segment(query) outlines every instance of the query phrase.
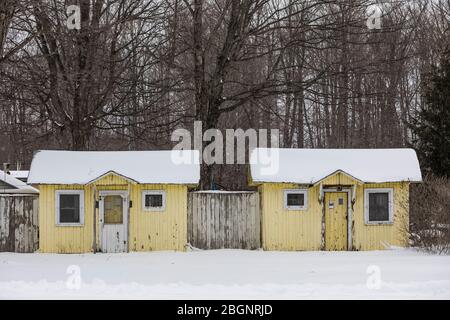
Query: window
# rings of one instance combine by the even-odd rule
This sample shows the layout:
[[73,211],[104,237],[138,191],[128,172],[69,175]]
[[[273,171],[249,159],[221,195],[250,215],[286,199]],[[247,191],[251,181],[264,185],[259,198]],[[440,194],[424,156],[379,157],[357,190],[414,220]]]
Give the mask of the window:
[[112,195],[105,195],[103,199],[103,207],[104,205],[103,211],[104,219],[103,224],[123,224],[123,204],[124,200],[121,195],[116,195],[110,194]]
[[56,202],[56,224],[61,226],[68,225],[66,226],[75,225],[84,225],[84,191],[80,190],[59,190],[55,192]]
[[393,223],[393,189],[389,188],[390,189],[365,189],[365,218],[366,224],[367,224]]
[[164,191],[143,191],[142,196],[142,206],[145,211],[164,211],[165,209],[166,195]]
[[298,189],[294,190],[285,190],[284,193],[284,204],[286,209],[291,210],[306,210],[307,206],[307,190],[303,190]]

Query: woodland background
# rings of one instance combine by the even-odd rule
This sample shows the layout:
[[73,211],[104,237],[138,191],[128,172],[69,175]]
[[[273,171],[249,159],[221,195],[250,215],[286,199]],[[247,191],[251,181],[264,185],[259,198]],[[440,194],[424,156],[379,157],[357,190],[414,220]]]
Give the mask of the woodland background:
[[[170,135],[176,127],[192,129],[194,120],[202,120],[204,129],[246,128],[278,128],[281,133],[280,146],[290,148],[367,148],[419,146],[421,142],[417,127],[420,122],[420,111],[426,109],[425,91],[430,77],[441,65],[449,46],[449,0],[384,1],[364,0],[66,0],[0,0],[0,162],[28,169],[34,151],[40,149],[96,150],[134,150],[171,149]],[[221,165],[202,169],[202,188],[211,188],[246,189],[246,165]],[[78,4],[81,9],[81,30],[70,30],[67,26],[67,5]],[[377,4],[383,11],[380,29],[368,29],[369,5]],[[449,168],[437,172],[444,176]],[[443,152],[448,157],[450,148]]]

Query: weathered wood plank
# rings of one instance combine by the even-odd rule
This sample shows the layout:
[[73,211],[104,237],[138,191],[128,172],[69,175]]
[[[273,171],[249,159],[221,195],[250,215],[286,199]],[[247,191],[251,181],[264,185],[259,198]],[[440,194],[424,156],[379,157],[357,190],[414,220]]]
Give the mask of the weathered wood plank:
[[38,196],[20,195],[0,195],[0,251],[17,252],[35,252],[38,248]]
[[212,193],[198,192],[189,193],[188,200],[188,241],[193,246],[202,249],[219,249],[224,248],[247,249],[257,249],[261,247],[260,238],[260,220],[259,197],[258,193],[241,192],[229,193],[224,193],[216,192]]

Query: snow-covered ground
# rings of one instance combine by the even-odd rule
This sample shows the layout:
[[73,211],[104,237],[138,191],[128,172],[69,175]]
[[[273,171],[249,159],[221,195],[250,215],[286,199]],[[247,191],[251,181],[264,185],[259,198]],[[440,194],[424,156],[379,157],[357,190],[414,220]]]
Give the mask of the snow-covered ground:
[[0,253],[0,299],[28,298],[35,299],[55,298],[60,299],[125,299],[129,298],[146,299],[331,299],[404,299],[450,299],[450,256],[431,255],[408,249],[397,249],[386,251],[362,252],[276,252],[229,250],[178,252],[160,252],[117,254],[88,254],[76,255]]

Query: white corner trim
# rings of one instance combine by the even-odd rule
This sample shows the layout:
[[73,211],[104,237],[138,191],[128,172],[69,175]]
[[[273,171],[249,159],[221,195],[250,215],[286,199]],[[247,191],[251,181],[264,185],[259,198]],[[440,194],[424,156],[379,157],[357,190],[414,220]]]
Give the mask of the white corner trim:
[[[57,226],[67,226],[69,227],[84,226],[84,218],[85,214],[84,209],[84,190],[55,190],[55,222]],[[79,201],[80,201],[79,205],[80,211],[80,222],[74,223],[60,222],[60,195],[62,195],[65,194],[79,195],[80,197]]]
[[[142,199],[141,203],[142,205],[142,210],[145,211],[161,211],[159,212],[165,211],[166,207],[166,191],[162,190],[143,190],[141,195]],[[145,196],[148,195],[162,195],[162,206],[160,207],[146,207],[145,204]]]
[[[286,189],[284,190],[283,191],[283,195],[284,201],[283,199],[284,207],[285,209],[294,211],[295,210],[307,210],[308,206],[308,190],[306,189]],[[289,194],[303,194],[304,196],[304,205],[302,206],[288,206],[287,201],[287,195]]]
[[[364,190],[364,210],[365,224],[368,225],[380,225],[391,224],[393,223],[394,203],[394,195],[393,188],[367,188],[365,189]],[[369,221],[369,194],[371,193],[388,193],[388,211],[389,209],[388,216],[388,221]]]

